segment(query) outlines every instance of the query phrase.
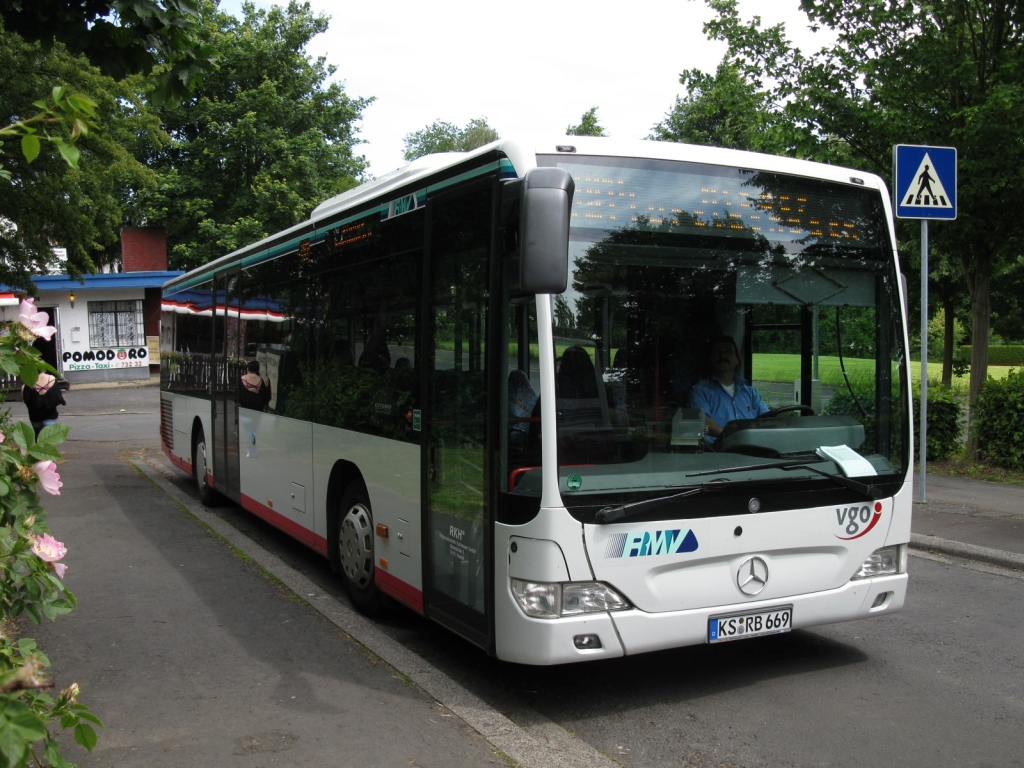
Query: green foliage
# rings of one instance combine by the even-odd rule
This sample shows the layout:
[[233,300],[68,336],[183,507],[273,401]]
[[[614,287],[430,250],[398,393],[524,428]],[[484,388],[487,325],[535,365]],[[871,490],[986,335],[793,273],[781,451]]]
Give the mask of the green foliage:
[[[137,88],[142,82],[115,82],[57,44],[47,53],[10,33],[0,30],[0,124],[18,132],[17,123],[42,113],[51,116],[26,126],[36,132],[23,134],[51,143],[59,151],[25,155],[11,143],[3,145],[3,161],[11,175],[11,184],[0,183],[0,217],[14,226],[0,227],[0,283],[32,290],[30,276],[57,264],[53,249],[56,244],[67,248],[68,262],[59,266],[73,275],[93,269],[98,262],[111,261],[119,250],[119,232],[125,221],[124,202],[153,182],[154,176],[134,156],[142,141],[160,141],[158,122],[140,105]],[[44,102],[39,95],[50,94]]]
[[217,57],[215,48],[196,41],[199,24],[198,3],[194,0],[92,0],[68,4],[66,0],[33,0],[4,5],[3,20],[5,27],[29,42],[40,42],[46,51],[58,44],[77,55],[84,55],[107,76],[119,80],[133,74],[149,74],[157,69],[154,79],[155,89],[161,101],[180,100],[187,96],[189,90],[200,83],[204,74],[212,70]]
[[[928,353],[929,361],[936,362],[941,362],[944,350],[945,332],[945,310],[939,309],[928,322]],[[954,317],[953,324],[953,336],[954,344],[959,340],[966,338],[967,332],[963,324],[959,319]],[[954,356],[957,351],[954,347]],[[970,359],[968,355],[966,360]]]
[[157,189],[139,194],[135,217],[167,229],[172,268],[190,269],[307,218],[317,203],[357,185],[367,166],[363,157],[354,155],[358,118],[371,100],[349,98],[338,82],[328,82],[336,70],[322,58],[312,59],[305,51],[313,37],[327,30],[328,18],[312,14],[308,4],[293,2],[265,10],[245,3],[241,20],[222,13],[207,0],[201,6],[202,27],[199,36],[204,45],[215,46],[220,56],[218,71],[207,76],[186,103],[162,107],[158,113],[171,137],[171,143],[153,148],[147,164],[160,175]]
[[1005,379],[987,379],[981,391],[974,414],[979,438],[979,458],[989,464],[1016,470],[1024,470],[1024,369],[1010,371]]
[[[27,163],[32,163],[39,155],[43,142],[48,142],[57,149],[67,164],[73,168],[77,168],[80,152],[73,142],[80,136],[88,133],[89,128],[93,126],[91,119],[95,112],[96,104],[83,94],[66,94],[64,88],[56,86],[52,89],[50,101],[40,100],[32,104],[40,111],[33,116],[18,120],[6,127],[0,128],[0,136],[20,136],[22,153]],[[0,178],[11,180],[12,176],[0,163]],[[50,132],[55,127],[68,132],[68,137]]]
[[757,88],[734,66],[725,60],[713,76],[696,69],[684,71],[680,77],[680,82],[686,89],[687,95],[676,99],[675,104],[662,121],[653,128],[652,139],[784,154],[791,152],[784,123],[773,107],[771,95]]
[[582,115],[579,125],[569,125],[566,129],[566,135],[604,137],[606,134],[603,128],[598,122],[596,114],[598,108],[595,105]]
[[[989,346],[988,351],[990,365],[1006,366],[1024,366],[1024,345],[1000,345],[998,346]],[[972,353],[972,345],[964,345],[959,348],[959,354],[962,359],[970,361]]]
[[[942,461],[963,448],[964,419],[963,406],[952,390],[930,381],[927,392],[927,460],[932,461]],[[914,418],[915,445],[920,445],[920,418]],[[920,392],[918,388],[915,392],[915,402],[920,402]]]
[[[0,766],[70,766],[49,729],[55,725],[72,731],[77,743],[90,752],[98,741],[94,726],[103,725],[87,706],[78,702],[79,685],[73,684],[54,697],[41,691],[51,686],[46,671],[51,662],[31,638],[13,636],[14,620],[23,616],[38,624],[68,613],[76,606],[75,596],[63,584],[65,546],[50,536],[45,513],[39,502],[39,488],[58,494],[61,485],[55,463],[61,459],[57,446],[64,442],[70,429],[62,423],[45,427],[37,438],[32,427],[23,421],[12,425],[8,410],[0,414]],[[39,336],[47,336],[46,328],[14,322],[6,336],[0,337],[0,370],[17,374],[27,384],[35,383],[41,370],[49,369],[31,343]]]
[[438,121],[418,131],[407,134],[404,138],[404,157],[406,161],[411,161],[425,155],[444,152],[467,152],[499,139],[497,131],[490,127],[485,117],[472,119],[463,129],[447,122]]

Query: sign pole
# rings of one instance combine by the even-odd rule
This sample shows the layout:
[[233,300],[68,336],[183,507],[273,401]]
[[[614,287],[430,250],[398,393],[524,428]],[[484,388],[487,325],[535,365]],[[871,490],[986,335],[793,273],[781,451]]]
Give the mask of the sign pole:
[[955,148],[902,144],[893,146],[894,194],[894,211],[896,218],[921,219],[921,351],[919,453],[919,502],[926,502],[928,351],[928,219],[955,220],[957,216],[957,153]]
[[920,411],[919,482],[919,501],[923,503],[926,499],[927,416],[928,355],[928,219],[921,219],[921,353]]

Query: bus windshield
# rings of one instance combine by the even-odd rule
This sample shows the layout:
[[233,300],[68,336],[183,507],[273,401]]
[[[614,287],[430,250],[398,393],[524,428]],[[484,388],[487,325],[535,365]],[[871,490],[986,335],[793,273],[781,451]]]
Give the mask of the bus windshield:
[[[567,506],[616,493],[640,494],[719,483],[743,488],[798,479],[819,487],[836,477],[865,479],[864,485],[901,483],[907,464],[908,400],[901,362],[905,354],[896,269],[880,191],[861,186],[750,169],[637,159],[549,156],[542,163],[568,169],[576,184],[570,233],[568,290],[553,297],[559,484]],[[519,397],[509,416],[510,491],[525,494],[537,493],[535,423]],[[511,401],[528,389],[532,378],[510,354],[509,389]]]

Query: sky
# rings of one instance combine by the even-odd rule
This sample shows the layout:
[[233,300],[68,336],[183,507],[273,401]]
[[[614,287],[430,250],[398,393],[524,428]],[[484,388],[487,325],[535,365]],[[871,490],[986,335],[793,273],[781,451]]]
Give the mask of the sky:
[[[327,32],[312,39],[306,54],[326,57],[350,97],[375,97],[359,124],[359,137],[366,142],[355,150],[370,162],[369,174],[378,176],[403,165],[404,136],[440,120],[462,127],[472,119],[483,117],[502,137],[564,135],[567,126],[578,124],[586,110],[597,106],[597,118],[608,136],[645,139],[681,96],[679,73],[692,67],[713,73],[726,47],[706,39],[701,29],[712,13],[701,0],[676,0],[655,4],[570,3],[559,0],[527,0],[491,6],[478,0],[387,0],[383,2],[310,0],[314,12],[332,17]],[[804,50],[821,47],[821,37],[810,32],[797,0],[740,1],[744,18],[759,14],[766,25],[785,21],[790,38]],[[221,0],[221,10],[241,18],[241,0]],[[256,0],[257,8],[279,4]]]

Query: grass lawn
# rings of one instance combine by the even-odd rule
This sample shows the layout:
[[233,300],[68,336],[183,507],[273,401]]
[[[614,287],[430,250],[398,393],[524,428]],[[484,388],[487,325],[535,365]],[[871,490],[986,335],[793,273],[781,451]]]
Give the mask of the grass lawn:
[[[756,380],[782,382],[795,380],[800,377],[800,355],[780,354],[754,354],[753,359],[753,367]],[[819,361],[819,375],[824,385],[834,387],[843,385],[842,370],[837,356],[820,356]],[[848,376],[853,383],[860,379],[874,378],[874,361],[856,358],[844,358],[843,362]],[[966,394],[969,386],[969,376],[958,377],[953,376],[952,389],[958,393]],[[941,363],[928,363],[928,382],[935,382],[941,380],[942,368]],[[987,376],[998,379],[1005,378],[1011,367],[1003,366],[989,366]],[[910,368],[912,381],[919,382],[921,373],[920,361],[911,361]]]
[[1019,471],[1000,468],[977,463],[972,464],[968,462],[961,456],[955,456],[942,461],[927,461],[927,473],[947,476],[1024,485],[1024,471]]

